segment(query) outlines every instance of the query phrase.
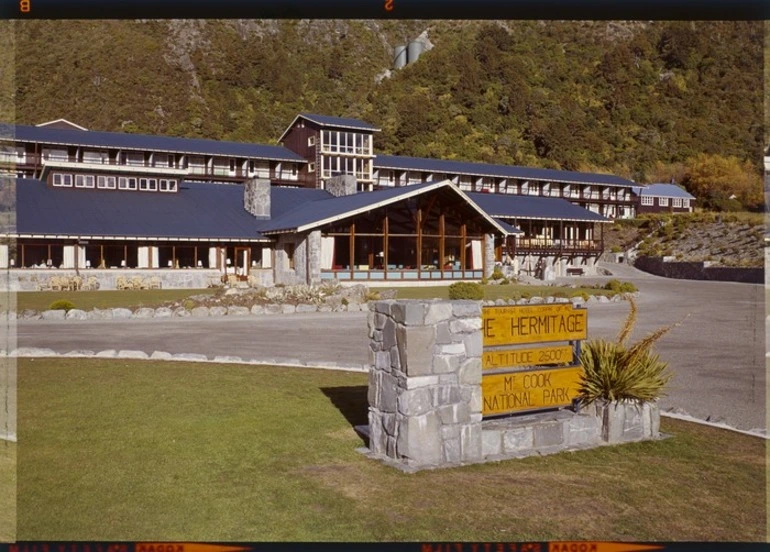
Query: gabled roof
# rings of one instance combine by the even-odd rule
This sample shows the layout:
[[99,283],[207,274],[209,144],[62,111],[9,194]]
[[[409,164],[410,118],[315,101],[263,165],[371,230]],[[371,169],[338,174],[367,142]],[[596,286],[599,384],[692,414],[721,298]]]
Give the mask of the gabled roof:
[[632,188],[633,193],[639,196],[649,196],[690,199],[695,200],[695,197],[682,188],[674,184],[657,183]]
[[629,187],[635,185],[632,181],[613,175],[593,173],[587,173],[515,166],[499,165],[403,156],[377,155],[374,159],[373,164],[375,169],[386,169],[427,171],[443,174],[453,174],[510,178],[567,183],[608,185]]
[[72,130],[23,125],[11,125],[0,122],[0,138],[26,142],[24,141],[55,145],[69,145],[102,148],[210,155],[298,162],[306,163],[305,159],[288,149],[281,146],[265,145],[202,139],[183,138],[111,132]]
[[360,193],[339,197],[333,197],[305,203],[277,218],[260,224],[259,231],[265,234],[288,232],[303,232],[333,222],[351,217],[364,212],[379,208],[438,189],[445,188],[450,189],[465,199],[470,207],[475,210],[492,226],[502,234],[507,234],[508,230],[499,224],[450,181],[441,181]]
[[498,194],[473,192],[466,194],[492,217],[504,219],[529,219],[597,222],[611,222],[610,220],[596,213],[572,204],[566,200],[559,198],[538,197],[507,194]]
[[300,113],[294,119],[281,136],[278,141],[279,143],[283,141],[284,137],[300,118],[313,122],[323,127],[338,128],[363,131],[378,132],[381,130],[375,126],[357,119],[305,113]]
[[16,234],[87,238],[91,237],[118,238],[175,239],[189,240],[212,239],[246,241],[268,241],[256,231],[258,220],[243,208],[243,187],[239,185],[182,182],[179,192],[169,193],[90,189],[54,188],[39,180],[24,179],[9,179],[2,186],[12,185],[16,181]]
[[87,131],[88,129],[82,126],[63,118],[59,118],[57,119],[37,124],[36,127],[44,127],[63,128],[67,128],[77,130]]

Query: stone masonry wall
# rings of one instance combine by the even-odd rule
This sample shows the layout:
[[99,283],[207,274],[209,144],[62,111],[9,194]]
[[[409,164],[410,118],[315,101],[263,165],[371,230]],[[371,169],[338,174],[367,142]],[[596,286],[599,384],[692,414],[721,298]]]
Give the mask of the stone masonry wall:
[[481,324],[481,303],[471,301],[379,301],[369,315],[370,355],[371,364],[369,392],[370,451],[376,456],[384,457],[408,467],[428,467],[481,461],[481,359],[482,347]]
[[269,180],[263,179],[249,179],[244,184],[244,207],[246,211],[259,218],[270,218],[271,214],[271,185]]
[[357,179],[352,175],[339,175],[326,180],[326,191],[335,196],[338,197],[350,195],[357,193]]

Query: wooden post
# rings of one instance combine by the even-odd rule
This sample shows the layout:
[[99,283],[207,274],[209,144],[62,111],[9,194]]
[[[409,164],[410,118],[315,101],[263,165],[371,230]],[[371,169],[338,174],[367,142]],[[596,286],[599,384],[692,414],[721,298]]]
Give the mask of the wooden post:
[[23,242],[21,245],[21,259],[20,268],[24,268],[25,266],[25,245]]
[[[123,259],[125,266],[125,268],[128,268],[127,259],[127,245],[124,245],[124,254]],[[150,252],[151,254],[151,251]]]
[[444,277],[444,263],[445,253],[445,216],[442,210],[439,219],[439,260],[441,275],[441,279],[445,278]]
[[389,278],[388,277],[388,272],[389,256],[388,252],[389,248],[389,221],[387,213],[384,218],[383,225],[383,259],[385,275],[385,279]]
[[48,265],[48,260],[51,260],[51,246],[50,242],[47,246],[47,254],[46,265]]
[[422,253],[422,210],[420,207],[417,211],[417,242],[416,257],[418,280],[421,279]]
[[198,250],[198,245],[195,245],[194,248],[194,268],[197,268],[198,266],[198,255],[197,248]]
[[[172,268],[176,268],[176,260],[175,249],[175,245],[172,245]],[[237,259],[234,259],[235,262],[237,267]]]
[[355,249],[355,223],[351,223],[350,229],[349,248],[350,275],[352,281],[354,277],[354,273]]
[[466,269],[466,252],[467,232],[467,228],[466,223],[463,223],[460,228],[461,232],[460,255],[461,270],[463,271],[463,278],[464,276],[464,272]]

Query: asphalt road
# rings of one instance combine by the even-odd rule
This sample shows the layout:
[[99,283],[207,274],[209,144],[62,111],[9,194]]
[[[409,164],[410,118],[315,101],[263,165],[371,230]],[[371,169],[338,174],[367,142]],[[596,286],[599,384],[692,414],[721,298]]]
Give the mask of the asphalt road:
[[[656,348],[675,374],[666,396],[660,406],[701,419],[724,423],[745,430],[766,430],[765,310],[763,285],[666,279],[646,274],[628,266],[606,265],[618,278],[635,282],[640,289],[638,325],[633,340],[660,326],[686,318],[683,323],[660,340]],[[96,321],[20,321],[17,328],[18,347],[46,347],[62,353],[77,350],[133,349],[148,352],[197,353],[209,356],[232,355],[248,359],[313,362],[322,361],[348,365],[367,363],[366,313],[312,313],[238,318],[189,318]],[[627,313],[627,303],[593,304],[589,307],[589,337],[615,337]],[[607,277],[580,281],[607,281]]]

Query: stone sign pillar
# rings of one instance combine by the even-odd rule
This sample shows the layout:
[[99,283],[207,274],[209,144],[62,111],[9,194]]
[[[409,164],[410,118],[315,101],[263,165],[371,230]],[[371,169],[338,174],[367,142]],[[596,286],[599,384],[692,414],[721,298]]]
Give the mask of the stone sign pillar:
[[383,457],[407,467],[419,468],[477,462],[482,459],[481,419],[482,415],[481,372],[482,339],[481,330],[481,303],[472,301],[391,301],[378,301],[369,315],[370,352],[371,362],[369,392],[370,451],[374,456]]
[[484,240],[484,277],[489,278],[492,276],[495,266],[495,234],[486,234]]

